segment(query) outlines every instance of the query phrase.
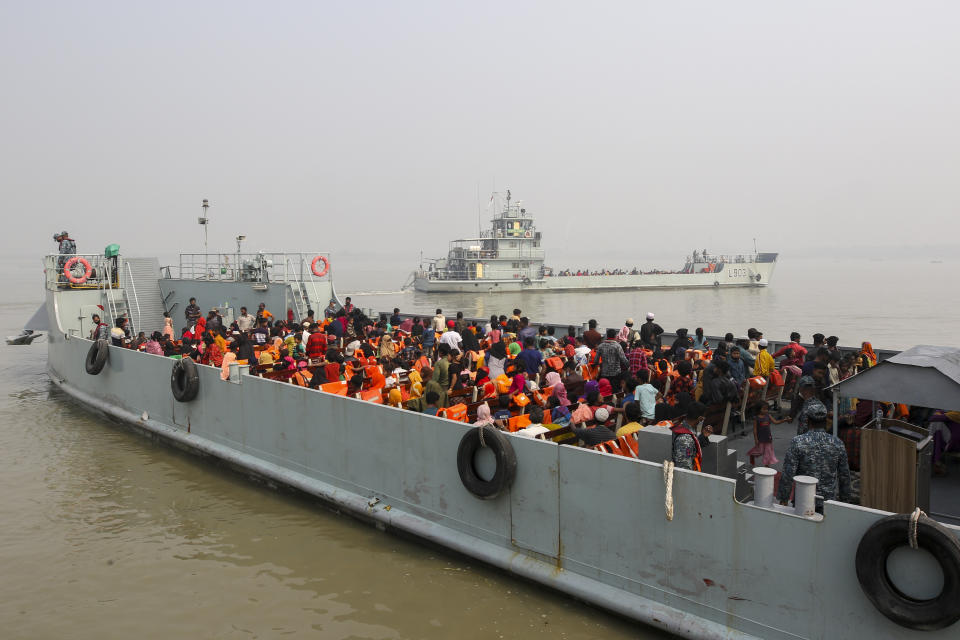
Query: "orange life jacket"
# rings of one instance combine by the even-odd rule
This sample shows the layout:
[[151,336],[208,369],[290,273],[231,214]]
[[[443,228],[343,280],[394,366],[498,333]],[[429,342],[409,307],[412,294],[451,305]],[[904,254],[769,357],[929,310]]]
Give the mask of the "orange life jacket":
[[438,416],[445,417],[446,419],[461,422],[467,422],[468,416],[467,405],[463,403],[458,403],[438,412]]
[[508,428],[510,432],[515,432],[531,424],[531,420],[528,414],[522,414],[509,418],[508,423]]

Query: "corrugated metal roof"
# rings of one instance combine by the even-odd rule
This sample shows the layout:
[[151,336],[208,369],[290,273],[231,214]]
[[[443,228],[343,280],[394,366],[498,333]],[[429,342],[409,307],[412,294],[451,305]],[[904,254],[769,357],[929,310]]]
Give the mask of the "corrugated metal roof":
[[950,410],[960,410],[960,348],[925,345],[918,345],[892,357],[867,370],[833,386],[842,396]]
[[890,361],[899,364],[921,367],[933,367],[960,385],[960,348],[925,345],[918,345],[887,359]]

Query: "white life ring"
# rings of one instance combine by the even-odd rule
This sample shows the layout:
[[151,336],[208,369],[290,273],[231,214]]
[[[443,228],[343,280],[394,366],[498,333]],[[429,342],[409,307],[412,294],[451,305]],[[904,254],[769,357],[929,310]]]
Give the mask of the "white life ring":
[[[68,259],[64,266],[63,275],[73,284],[84,284],[92,274],[92,268],[90,264],[84,257],[75,256],[72,258]],[[84,272],[82,276],[75,276],[72,270],[78,263],[84,267]]]
[[[318,254],[313,260],[311,264],[311,269],[314,275],[318,277],[323,277],[328,273],[329,269],[329,263],[328,259],[324,256]],[[318,262],[322,262],[323,266],[322,270],[318,270],[317,266]]]

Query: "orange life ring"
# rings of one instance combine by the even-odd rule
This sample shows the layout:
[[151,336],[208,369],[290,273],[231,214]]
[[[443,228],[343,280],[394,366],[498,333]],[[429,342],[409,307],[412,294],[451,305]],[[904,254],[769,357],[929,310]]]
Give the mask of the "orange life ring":
[[[314,275],[318,277],[322,277],[328,273],[329,269],[329,262],[325,256],[317,255],[313,260],[311,264],[311,269]],[[322,261],[323,265],[323,269],[318,271],[317,267],[317,263]]]
[[[72,258],[68,259],[64,266],[63,275],[73,284],[84,284],[92,274],[92,268],[90,264],[84,257],[75,256]],[[84,274],[79,277],[75,276],[72,271],[73,267],[78,264],[84,265]]]

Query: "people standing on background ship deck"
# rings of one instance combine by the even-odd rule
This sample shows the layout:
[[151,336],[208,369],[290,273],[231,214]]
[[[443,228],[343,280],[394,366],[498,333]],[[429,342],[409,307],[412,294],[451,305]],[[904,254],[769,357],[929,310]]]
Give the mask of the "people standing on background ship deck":
[[191,297],[187,306],[184,310],[185,318],[188,326],[192,326],[195,325],[202,315],[198,304],[196,298]]
[[239,312],[241,312],[236,321],[240,331],[250,331],[255,325],[256,321],[256,317],[248,313],[248,310],[246,306],[242,306]]

